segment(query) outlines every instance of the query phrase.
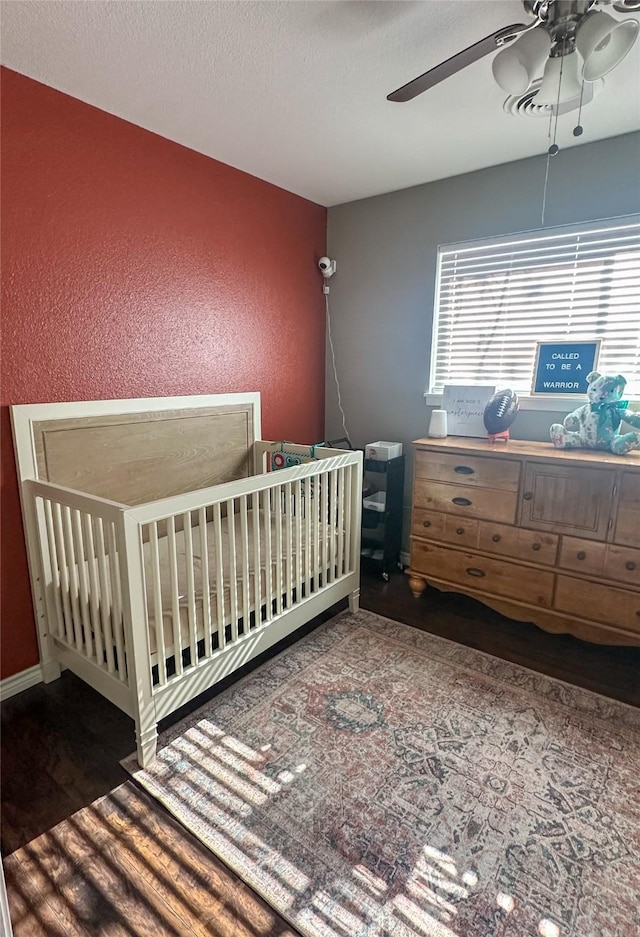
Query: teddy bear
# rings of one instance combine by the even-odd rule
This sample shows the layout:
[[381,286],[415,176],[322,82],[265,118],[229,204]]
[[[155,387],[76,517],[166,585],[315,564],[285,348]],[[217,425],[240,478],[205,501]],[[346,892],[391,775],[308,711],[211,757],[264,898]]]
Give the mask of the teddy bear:
[[605,376],[595,371],[587,375],[587,395],[589,402],[570,413],[563,419],[563,425],[553,424],[550,428],[551,441],[555,447],[560,449],[581,448],[608,450],[618,455],[622,455],[640,446],[640,431],[633,431],[621,434],[618,429],[623,421],[636,429],[640,430],[640,413],[628,409],[628,402],[621,399],[627,381],[622,375]]

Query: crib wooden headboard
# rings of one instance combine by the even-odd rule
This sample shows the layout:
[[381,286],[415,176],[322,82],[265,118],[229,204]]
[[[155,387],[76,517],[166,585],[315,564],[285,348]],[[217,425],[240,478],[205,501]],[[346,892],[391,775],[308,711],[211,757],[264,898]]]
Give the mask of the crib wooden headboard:
[[259,393],[236,394],[18,405],[11,408],[19,479],[33,478],[52,482],[128,505],[135,505],[253,475],[253,444],[261,435]]

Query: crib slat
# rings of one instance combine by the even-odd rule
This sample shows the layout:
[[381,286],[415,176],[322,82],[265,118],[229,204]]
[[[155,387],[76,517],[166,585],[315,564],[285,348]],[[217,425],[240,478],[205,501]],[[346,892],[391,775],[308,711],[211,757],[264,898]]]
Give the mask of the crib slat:
[[221,509],[220,504],[216,503],[213,510],[215,577],[216,609],[217,619],[218,647],[220,649],[226,646],[225,624],[224,581],[222,536]]
[[56,633],[59,637],[64,638],[64,620],[61,597],[60,570],[60,561],[58,555],[55,537],[52,513],[52,502],[48,499],[43,499],[46,534],[51,565],[52,584],[56,622]]
[[241,615],[243,622],[244,634],[249,633],[250,622],[249,569],[249,550],[247,496],[243,495],[239,500],[240,513],[241,557],[241,578],[242,600]]
[[115,670],[113,639],[111,624],[111,608],[112,604],[108,565],[108,559],[105,548],[105,538],[102,518],[94,517],[94,539],[98,563],[98,569],[100,589],[100,613],[108,673],[113,674]]
[[304,512],[302,494],[302,487],[299,479],[294,482],[293,491],[295,518],[295,542],[296,546],[295,557],[295,571],[296,597],[299,603],[303,597],[302,591],[304,555],[303,548],[303,514]]
[[124,650],[124,629],[122,605],[122,594],[116,540],[115,525],[111,522],[107,522],[107,532],[110,572],[112,587],[112,624],[116,648],[117,666],[117,672],[121,681],[126,682],[127,678],[126,657]]
[[303,483],[303,496],[302,501],[305,519],[305,593],[308,598],[312,590],[313,568],[313,550],[312,527],[313,500],[311,494],[312,477],[306,477]]
[[315,482],[314,514],[313,516],[315,531],[316,546],[315,555],[315,592],[319,591],[324,577],[322,563],[324,532],[322,522],[322,499],[323,483],[324,479],[321,475],[317,475]]
[[288,482],[284,487],[284,491],[285,549],[286,556],[285,565],[285,600],[287,608],[291,608],[293,601],[293,580],[294,576],[293,567],[294,563],[293,552],[293,535],[292,531],[293,519],[293,504],[292,483]]
[[62,508],[59,502],[52,502],[53,512],[53,523],[55,542],[58,561],[63,612],[63,638],[68,643],[73,643],[73,626],[70,599],[68,566],[63,533]]
[[231,634],[231,640],[235,641],[238,637],[238,588],[236,554],[235,508],[234,499],[228,499],[226,503],[227,539],[228,559],[228,580]]
[[[346,466],[344,472],[344,499],[342,508],[343,514],[344,544],[344,572],[346,576],[349,572],[350,568],[349,560],[350,552],[352,495],[351,490],[351,466]],[[358,552],[360,549],[360,541],[358,544]]]
[[86,551],[83,536],[81,520],[82,515],[79,510],[72,510],[72,519],[73,536],[78,560],[78,568],[80,599],[80,607],[85,648],[84,653],[90,660],[93,656],[93,649],[92,632],[90,619],[88,579],[86,556]]
[[259,493],[253,491],[252,496],[253,553],[254,601],[255,626],[258,627],[261,621],[261,607],[262,603],[261,586],[261,549],[260,526]]
[[338,489],[336,511],[337,537],[338,538],[337,547],[338,553],[337,558],[338,576],[341,577],[344,573],[344,549],[345,527],[343,520],[344,515],[345,495],[345,479],[344,468],[342,467],[337,470],[338,482]]
[[151,568],[150,577],[151,581],[154,628],[155,633],[159,684],[164,685],[167,681],[167,666],[163,611],[158,533],[158,524],[155,520],[148,525],[151,560]]
[[176,543],[175,516],[170,516],[167,520],[168,565],[170,574],[171,602],[175,671],[177,677],[183,673],[183,667],[182,650],[183,652],[179,600],[179,583],[177,557]]
[[198,661],[196,625],[196,618],[197,614],[195,596],[194,567],[194,557],[192,533],[191,514],[188,512],[182,515],[183,533],[185,545],[187,601],[187,609],[191,666],[196,666]]
[[85,514],[83,518],[90,589],[90,612],[93,636],[95,644],[95,658],[98,665],[102,668],[104,661],[104,651],[100,618],[99,578],[94,540],[92,518],[89,514]]
[[[353,510],[354,484],[357,480],[357,476],[355,466],[348,464],[346,473],[347,493],[345,504],[345,528],[348,532],[346,544],[346,553],[345,560],[346,568],[345,572],[349,573],[354,571],[356,562],[355,551],[359,549],[359,541],[360,531],[357,532],[358,540],[356,543],[356,533],[353,529]],[[355,497],[361,498],[361,493],[359,489],[355,494]]]
[[330,482],[329,505],[327,536],[329,539],[329,558],[328,583],[335,581],[336,571],[336,546],[338,495],[338,485],[337,470],[332,470],[328,477]]
[[283,573],[283,552],[282,519],[283,493],[282,485],[278,484],[272,491],[272,510],[275,517],[275,578],[276,600],[276,614],[282,614]]
[[329,562],[329,540],[330,536],[329,517],[329,475],[323,472],[321,486],[320,525],[322,548],[322,569],[321,574],[323,587],[327,586],[327,581]]
[[314,587],[314,592],[318,593],[320,586],[321,554],[322,545],[320,537],[321,505],[321,487],[322,483],[320,475],[315,475],[313,479],[313,485],[311,502],[312,510],[313,536],[313,555],[314,573],[313,577]]
[[71,509],[65,504],[62,508],[62,528],[68,573],[72,620],[73,640],[78,651],[82,652],[83,645],[80,610],[78,598],[78,583],[77,562],[73,540],[71,520]]
[[205,658],[210,658],[213,651],[212,641],[211,597],[210,590],[209,567],[208,532],[206,514],[206,508],[200,508],[198,515],[198,522],[200,539],[201,561],[201,573],[202,607],[205,653]]
[[271,516],[271,492],[268,488],[263,491],[263,513],[264,547],[265,583],[265,611],[266,615],[264,624],[270,622],[273,617],[273,580],[272,557]]

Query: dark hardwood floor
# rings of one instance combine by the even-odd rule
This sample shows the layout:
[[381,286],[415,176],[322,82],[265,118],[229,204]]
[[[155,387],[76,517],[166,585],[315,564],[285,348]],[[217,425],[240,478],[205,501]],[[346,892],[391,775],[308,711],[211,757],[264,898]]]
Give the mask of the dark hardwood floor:
[[[2,779],[2,848],[15,937],[145,937],[167,935],[214,937],[295,937],[296,932],[128,778],[118,762],[133,750],[133,725],[128,718],[68,672],[53,684],[37,686],[5,702],[2,707],[1,765]],[[363,575],[362,607],[636,706],[640,706],[640,649],[592,646],[567,636],[550,635],[530,625],[512,622],[469,599],[428,589],[419,601],[412,598],[403,575],[397,574],[388,581]]]

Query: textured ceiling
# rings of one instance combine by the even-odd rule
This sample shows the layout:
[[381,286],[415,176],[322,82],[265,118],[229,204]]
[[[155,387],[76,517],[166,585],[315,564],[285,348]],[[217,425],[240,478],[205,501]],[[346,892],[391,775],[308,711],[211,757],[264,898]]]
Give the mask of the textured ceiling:
[[[504,114],[504,93],[493,83],[490,55],[407,104],[391,104],[385,95],[444,59],[504,25],[528,21],[519,0],[333,0],[268,0],[228,2],[170,0],[8,0],[2,3],[2,62],[7,66],[127,120],[324,205],[332,205],[546,152],[548,121]],[[605,82],[604,90],[583,110],[581,143],[640,129],[640,47],[640,42]],[[575,114],[560,118],[558,136],[561,147],[574,145]]]

